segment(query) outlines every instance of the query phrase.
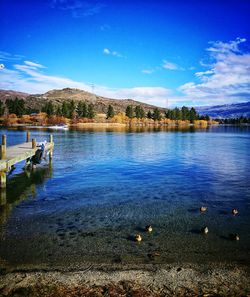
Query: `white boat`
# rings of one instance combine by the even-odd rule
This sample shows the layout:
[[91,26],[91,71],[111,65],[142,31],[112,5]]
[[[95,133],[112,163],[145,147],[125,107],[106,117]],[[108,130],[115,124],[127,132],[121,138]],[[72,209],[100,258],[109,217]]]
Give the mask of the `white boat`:
[[60,125],[49,126],[46,128],[50,129],[61,130],[68,130],[69,129],[68,125],[62,124]]

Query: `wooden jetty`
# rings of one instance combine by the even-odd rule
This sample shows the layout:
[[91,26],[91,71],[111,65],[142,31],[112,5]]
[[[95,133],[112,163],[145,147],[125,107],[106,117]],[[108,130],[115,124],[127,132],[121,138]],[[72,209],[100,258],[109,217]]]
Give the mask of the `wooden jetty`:
[[[25,160],[26,162],[35,155],[36,151],[40,148],[37,145],[36,139],[32,139],[32,141],[30,141],[30,134],[31,133],[27,132],[26,141],[27,142],[16,145],[8,147],[6,146],[7,140],[5,135],[2,135],[2,144],[0,148],[0,188],[5,188],[6,186],[6,175],[7,173],[15,164]],[[45,151],[48,152],[50,161],[52,158],[54,144],[53,139],[53,135],[50,135],[50,140],[45,145]]]

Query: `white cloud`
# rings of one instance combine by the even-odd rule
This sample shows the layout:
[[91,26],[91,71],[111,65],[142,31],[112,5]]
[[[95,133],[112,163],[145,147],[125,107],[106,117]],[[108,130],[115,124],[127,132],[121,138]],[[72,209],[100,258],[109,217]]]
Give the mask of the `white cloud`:
[[0,61],[16,61],[20,60],[25,56],[19,55],[14,54],[14,55],[8,52],[2,51],[0,51]]
[[109,49],[105,48],[104,48],[103,52],[104,54],[109,55],[111,53]]
[[[77,88],[91,92],[91,85],[86,83],[72,80],[71,79],[57,76],[46,75],[41,72],[41,67],[37,68],[33,67],[33,62],[29,63],[19,64],[14,64],[14,70],[6,69],[1,70],[0,75],[0,89],[7,89],[25,92],[28,93],[43,93],[53,89],[60,89],[68,87],[71,88]],[[140,87],[128,88],[114,89],[103,86],[95,85],[95,92],[97,95],[104,96],[116,99],[133,99],[150,104],[161,106],[165,106],[167,96],[170,96],[171,92],[170,90],[162,87]]]
[[140,71],[145,74],[151,74],[156,70],[150,69],[147,69]]
[[239,45],[247,40],[243,38],[238,38],[235,40],[227,43],[219,41],[213,42],[207,50],[210,58],[210,64],[202,64],[208,69],[195,74],[201,82],[198,83],[190,82],[183,85],[178,89],[187,97],[197,101],[202,100],[204,104],[220,104],[244,101],[250,100],[250,53],[244,53],[239,47]]
[[32,62],[33,61],[24,61],[25,64],[31,67],[36,68],[46,68],[46,67],[40,64]]
[[183,70],[185,69],[181,67],[174,63],[164,60],[163,63],[162,67],[165,69],[170,70]]
[[30,93],[43,93],[49,90],[54,89],[58,89],[68,87],[84,89],[90,91],[91,89],[89,85],[81,82],[74,81],[68,78],[46,75],[40,72],[40,69],[34,69],[34,67],[23,64],[14,64],[14,70],[7,69],[3,69],[0,73],[0,89],[8,89],[20,91]]
[[122,55],[116,51],[111,51],[110,49],[106,48],[104,48],[103,53],[106,55],[111,55],[117,57],[123,57],[123,55]]
[[95,15],[100,13],[101,11],[106,5],[103,4],[98,2],[92,1],[71,0],[52,0],[51,5],[52,8],[60,9],[61,10],[68,11],[71,13],[72,17],[76,18],[87,17]]

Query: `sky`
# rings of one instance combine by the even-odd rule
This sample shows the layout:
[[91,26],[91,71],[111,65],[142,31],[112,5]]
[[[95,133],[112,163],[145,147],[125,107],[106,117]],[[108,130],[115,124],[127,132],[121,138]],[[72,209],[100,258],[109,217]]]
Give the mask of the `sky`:
[[115,0],[86,0],[0,0],[0,69],[0,89],[14,90],[35,94],[68,87],[81,89],[112,98],[129,98],[163,107],[216,105],[250,101],[250,0],[167,0],[163,1]]

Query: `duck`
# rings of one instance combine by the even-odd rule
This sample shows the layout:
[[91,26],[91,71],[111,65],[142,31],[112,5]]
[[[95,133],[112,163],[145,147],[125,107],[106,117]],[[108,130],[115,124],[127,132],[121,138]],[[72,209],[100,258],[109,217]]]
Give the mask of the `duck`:
[[209,231],[207,226],[201,229],[201,230],[203,234],[208,234]]
[[145,228],[146,231],[150,233],[154,230],[153,229],[151,225],[147,225]]
[[234,216],[238,214],[240,212],[235,208],[233,208],[232,211],[231,211]]
[[200,212],[206,212],[207,211],[207,207],[203,206],[201,207],[200,208]]
[[136,234],[134,238],[135,241],[137,242],[141,242],[142,240],[142,236],[140,234]]
[[239,241],[240,239],[239,235],[237,234],[230,234],[229,237],[231,240]]

